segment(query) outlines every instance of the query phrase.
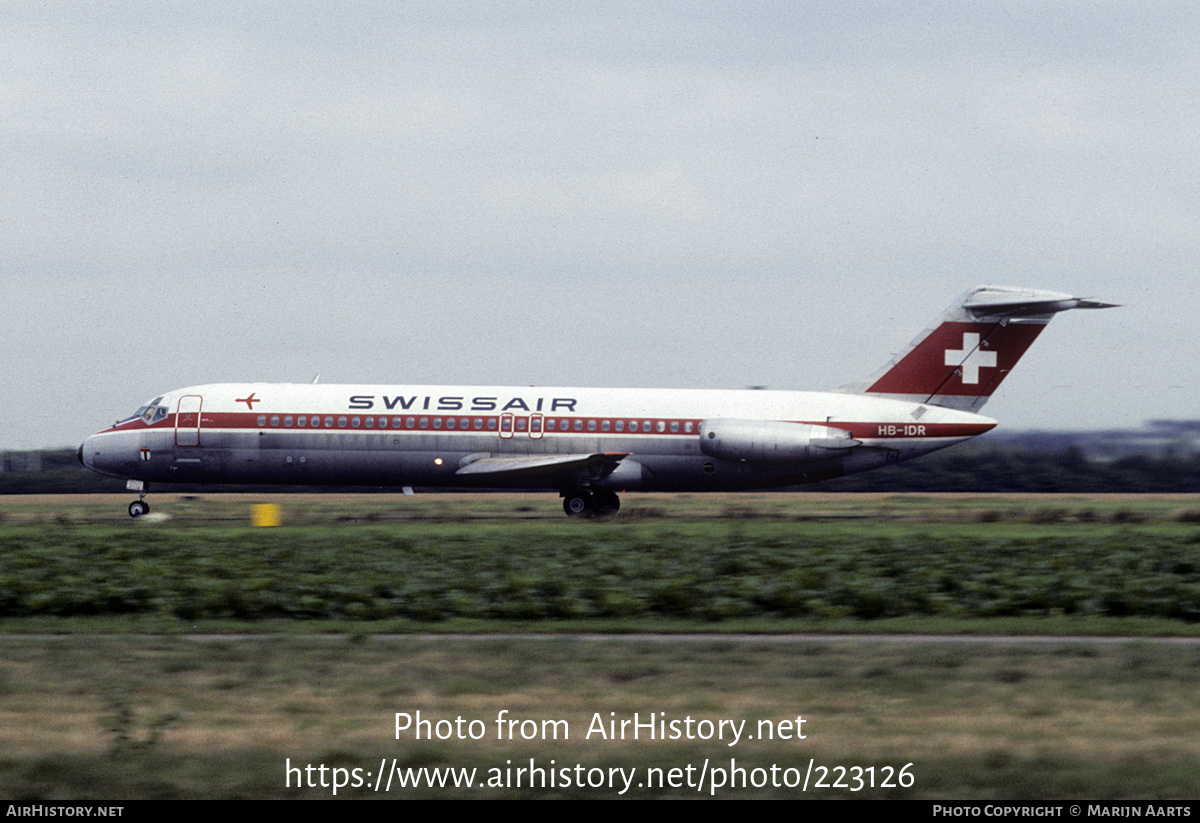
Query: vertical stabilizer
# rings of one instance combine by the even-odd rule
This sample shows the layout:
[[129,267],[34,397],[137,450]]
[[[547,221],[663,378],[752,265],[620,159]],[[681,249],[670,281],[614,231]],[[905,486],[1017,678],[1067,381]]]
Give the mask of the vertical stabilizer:
[[984,404],[1056,313],[1077,308],[1107,308],[1113,305],[1074,297],[1068,294],[1040,290],[991,286],[980,286],[968,291],[952,304],[942,315],[878,372],[865,382],[846,387],[842,391],[924,403],[975,412]]

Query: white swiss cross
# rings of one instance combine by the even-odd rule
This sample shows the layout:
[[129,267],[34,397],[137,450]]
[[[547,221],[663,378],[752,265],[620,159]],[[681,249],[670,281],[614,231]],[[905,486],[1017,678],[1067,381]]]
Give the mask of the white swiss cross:
[[997,357],[995,352],[978,350],[981,336],[977,333],[963,333],[963,348],[959,350],[945,350],[944,365],[951,366],[956,366],[961,370],[962,384],[979,384],[979,369],[996,367]]

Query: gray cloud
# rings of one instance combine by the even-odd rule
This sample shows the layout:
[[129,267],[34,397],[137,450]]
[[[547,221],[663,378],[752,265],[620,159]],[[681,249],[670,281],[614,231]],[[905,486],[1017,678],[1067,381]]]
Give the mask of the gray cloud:
[[67,445],[167,388],[218,380],[408,381],[783,388],[830,388],[871,372],[957,293],[981,281],[1075,291],[1130,304],[1124,310],[1058,319],[986,409],[1006,426],[1107,426],[1196,414],[1191,374],[1197,225],[1197,13],[1186,5],[1008,3],[891,8],[845,3],[627,4],[237,4],[9,6],[0,13],[0,207],[0,293],[6,318],[0,448]]

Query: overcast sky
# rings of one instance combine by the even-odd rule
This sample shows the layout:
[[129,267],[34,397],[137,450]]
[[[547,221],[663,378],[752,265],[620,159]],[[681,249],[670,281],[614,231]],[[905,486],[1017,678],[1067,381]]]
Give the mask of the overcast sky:
[[71,446],[165,390],[219,381],[419,383],[829,389],[869,375],[965,289],[984,282],[1052,289],[1124,304],[1121,309],[1060,315],[984,410],[1008,429],[1136,426],[1151,418],[1199,418],[1200,298],[1200,8],[1193,3],[1091,2],[802,3],[534,2],[140,3],[7,3],[0,7],[0,312],[3,322],[0,448]]

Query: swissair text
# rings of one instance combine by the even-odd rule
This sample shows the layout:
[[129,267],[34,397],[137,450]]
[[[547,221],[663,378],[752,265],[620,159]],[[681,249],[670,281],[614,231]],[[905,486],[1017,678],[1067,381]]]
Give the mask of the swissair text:
[[501,398],[484,396],[467,399],[463,396],[390,396],[354,395],[349,398],[349,408],[353,410],[367,410],[379,407],[388,410],[482,411],[553,412],[563,411],[576,412],[577,398],[534,398],[529,400],[519,397],[508,398],[501,406]]

